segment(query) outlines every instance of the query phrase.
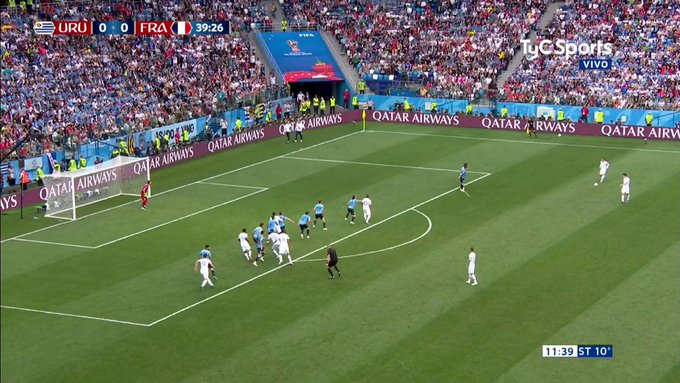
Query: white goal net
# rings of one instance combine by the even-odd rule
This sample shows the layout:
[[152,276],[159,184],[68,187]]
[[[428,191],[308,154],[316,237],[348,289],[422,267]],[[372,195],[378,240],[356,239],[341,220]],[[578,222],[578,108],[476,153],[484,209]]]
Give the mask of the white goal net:
[[46,176],[44,180],[45,185],[46,203],[47,210],[45,216],[55,218],[73,220],[77,219],[77,208],[98,202],[103,200],[121,195],[128,195],[139,196],[142,188],[150,176],[149,161],[148,157],[142,158],[119,156],[99,164],[74,171],[67,171],[55,173]]

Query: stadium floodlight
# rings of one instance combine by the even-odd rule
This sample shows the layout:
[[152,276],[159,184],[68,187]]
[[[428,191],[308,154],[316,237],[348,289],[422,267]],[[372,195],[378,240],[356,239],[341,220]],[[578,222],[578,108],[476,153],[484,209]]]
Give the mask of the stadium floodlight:
[[77,220],[77,208],[88,205],[121,195],[129,195],[138,196],[143,186],[150,178],[149,157],[141,158],[119,156],[96,165],[73,171],[58,172],[48,175],[44,178],[45,188],[43,197],[46,201],[46,217],[73,220]]

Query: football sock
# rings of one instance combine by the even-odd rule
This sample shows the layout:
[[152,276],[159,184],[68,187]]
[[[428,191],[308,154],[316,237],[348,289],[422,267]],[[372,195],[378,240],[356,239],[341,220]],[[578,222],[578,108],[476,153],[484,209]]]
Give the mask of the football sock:
[[338,266],[334,266],[334,268],[337,272],[339,276],[340,274],[340,272],[338,268],[336,267]]
[[287,256],[290,263],[292,264],[293,262],[291,256],[288,254]]
[[334,277],[334,275],[331,269],[329,267],[327,270],[331,277]]

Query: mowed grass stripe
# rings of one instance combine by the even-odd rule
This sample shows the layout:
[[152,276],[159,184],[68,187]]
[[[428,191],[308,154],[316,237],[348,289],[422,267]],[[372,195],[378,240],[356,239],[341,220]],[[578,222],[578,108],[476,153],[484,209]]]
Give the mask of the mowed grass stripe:
[[676,280],[680,272],[680,265],[677,261],[677,256],[680,252],[680,241],[658,254],[648,252],[640,253],[639,257],[652,259],[649,263],[635,272],[618,286],[576,318],[542,343],[549,344],[614,344],[614,359],[591,363],[581,360],[547,362],[541,359],[539,351],[530,353],[500,378],[498,382],[532,381],[545,380],[550,381],[629,382],[658,382],[674,368],[680,354],[680,333],[676,330],[680,319],[678,307],[680,287]]
[[[668,177],[639,191],[636,200],[637,208],[621,207],[582,227],[520,267],[512,270],[483,288],[463,303],[440,313],[428,326],[410,334],[407,338],[364,362],[363,366],[346,377],[346,381],[410,381],[424,376],[433,381],[444,381],[452,378],[476,381],[493,381],[527,354],[539,351],[543,341],[556,331],[582,313],[653,258],[642,254],[658,254],[675,242],[673,235],[680,230],[677,220],[662,227],[656,225],[656,216],[647,214],[647,210],[656,206],[659,200],[666,200],[670,189],[678,183]],[[480,281],[484,285],[483,258],[481,254],[478,262]],[[603,238],[602,233],[620,229],[624,235]],[[677,211],[668,209],[662,217],[671,222]],[[532,247],[527,242],[527,252]]]
[[[223,214],[219,211],[214,214],[208,213],[182,221],[190,228],[182,227],[182,241],[173,241],[172,236],[178,226],[158,229],[157,238],[163,238],[148,248],[146,237],[132,238],[97,252],[97,256],[83,255],[90,258],[74,258],[46,268],[32,270],[31,275],[48,281],[56,276],[58,284],[46,294],[41,290],[32,289],[33,284],[27,279],[20,277],[6,282],[17,288],[11,301],[23,301],[30,307],[87,315],[108,316],[132,315],[130,320],[147,321],[156,319],[159,314],[167,311],[169,307],[180,307],[195,301],[189,285],[167,286],[168,281],[186,280],[185,275],[192,280],[192,276],[186,272],[186,265],[193,261],[195,256],[186,256],[195,253],[200,246],[192,242],[188,249],[184,234],[192,234],[190,238],[202,237],[213,245],[217,264],[230,272],[234,267],[244,265],[232,238],[239,232],[242,223],[237,222],[229,229],[217,226],[206,227],[197,222],[217,222]],[[318,195],[332,195],[338,192],[337,185],[328,181],[328,173],[350,181],[357,172],[356,168],[345,165],[329,166],[325,164],[311,164],[307,166],[296,166],[295,170],[305,176],[297,179],[288,176],[288,181],[267,196],[245,200],[240,204],[228,207],[231,215],[242,215],[239,210],[256,211],[250,206],[266,206],[269,201],[296,201],[311,209]],[[368,179],[376,185],[373,190],[389,190],[393,197],[384,193],[379,197],[386,206],[377,205],[382,216],[422,201],[424,193],[403,196],[398,185],[427,176],[427,172],[417,171],[405,173],[397,170],[375,172],[367,166],[367,177],[359,177],[358,184],[364,184]],[[325,200],[329,206],[340,207],[336,217],[344,216],[347,195],[339,195],[336,200]],[[265,209],[259,208],[260,219],[247,218],[252,222],[247,226],[249,231],[275,207]],[[174,217],[172,209],[162,211],[155,219],[166,220]],[[200,197],[200,192],[205,192],[203,185],[186,189],[188,193]],[[239,263],[225,265],[223,256],[227,252]],[[238,172],[253,175],[263,173],[259,167]],[[79,268],[91,270],[87,275],[78,274],[74,277],[71,271]],[[266,172],[281,174],[276,169],[276,165],[268,164]],[[153,209],[147,212],[134,211],[134,214],[156,214],[159,210]],[[423,193],[437,183],[433,178],[429,185],[422,188]],[[246,269],[244,274],[236,277],[246,279],[253,271]],[[168,293],[179,288],[185,291],[176,291],[177,295]],[[303,198],[307,194],[301,190],[316,194]],[[172,194],[167,194],[158,198],[171,198]],[[31,295],[37,297],[38,301],[30,300]],[[83,284],[91,287],[86,290],[82,289]],[[212,238],[225,238],[214,241],[208,241]],[[450,186],[440,183],[444,189]],[[310,173],[306,168],[315,169]],[[171,260],[177,260],[167,265]]]
[[[455,266],[449,245],[443,253],[437,246],[448,238],[466,236],[465,229],[452,230],[451,219],[460,219],[454,226],[459,226],[468,215],[451,214],[457,207],[477,202],[476,209],[485,203],[484,199],[468,200],[465,195],[457,193],[449,198],[442,198],[422,208],[432,217],[438,217],[436,229],[426,240],[385,256],[342,263],[341,267],[345,274],[340,283],[351,283],[351,292],[326,302],[314,313],[302,316],[233,356],[228,363],[216,363],[214,370],[197,377],[196,381],[209,380],[233,370],[248,371],[257,368],[247,356],[259,350],[275,353],[279,349],[291,350],[284,355],[277,355],[275,365],[287,365],[293,373],[285,377],[298,381],[332,380],[358,365],[365,359],[430,321],[435,314],[449,306],[447,300],[453,301],[452,285],[464,287],[464,270],[465,244],[458,245],[461,257],[461,266]],[[544,153],[539,156],[532,156],[508,172],[527,170],[527,163],[545,162],[554,157],[556,153]],[[470,190],[491,191],[493,176],[480,183],[469,186]],[[516,196],[518,202],[532,202],[542,196],[524,197],[522,193],[507,189],[508,196]],[[312,368],[323,362],[322,357],[331,353],[338,362],[323,369]],[[548,178],[539,180],[535,185],[547,188],[561,189],[561,185]],[[297,353],[311,343],[315,345],[316,356]],[[262,381],[275,378],[263,372],[261,367],[257,367]],[[406,231],[414,229],[407,224],[393,229]],[[571,176],[583,176],[583,171],[571,170]],[[484,226],[484,223],[472,220],[470,227]],[[527,189],[527,184],[514,184],[515,189]],[[515,210],[515,206],[511,203],[506,205],[508,209]],[[293,294],[308,296],[303,290]],[[494,220],[494,215],[489,215],[485,220]],[[510,217],[503,227],[509,227]],[[453,276],[451,270],[461,271]],[[286,299],[286,294],[281,294],[281,299]],[[565,173],[559,178],[565,181]],[[318,274],[323,272],[320,266]]]

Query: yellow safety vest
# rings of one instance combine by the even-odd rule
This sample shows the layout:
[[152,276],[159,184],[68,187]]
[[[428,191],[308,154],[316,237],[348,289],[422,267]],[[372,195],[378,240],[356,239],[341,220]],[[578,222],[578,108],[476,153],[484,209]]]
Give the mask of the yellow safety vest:
[[69,171],[73,171],[77,170],[77,164],[74,158],[69,161]]
[[189,140],[189,134],[188,130],[184,130],[183,133],[183,140],[186,142],[190,141]]
[[653,116],[651,114],[647,114],[646,116],[646,120],[647,124],[651,124],[653,120]]
[[404,109],[408,111],[409,109],[410,111],[410,105],[408,101],[409,100],[404,100]]
[[313,105],[315,106],[319,106],[319,99],[315,97],[313,100]]
[[564,111],[560,110],[559,112],[558,110],[557,117],[558,121],[563,121],[564,119]]
[[324,99],[321,99],[320,104],[320,109],[323,110],[326,108],[326,103]]
[[501,113],[501,117],[506,117],[508,113],[508,109],[504,107],[503,109],[502,107]]
[[161,138],[157,137],[155,139],[155,145],[156,149],[160,149],[161,144],[160,139]]
[[358,83],[358,88],[360,91],[365,90],[365,86],[366,86],[365,82],[363,80]]
[[330,106],[332,107],[336,106],[336,99],[333,97],[331,97],[330,100]]
[[56,163],[53,166],[54,171],[59,171],[59,172],[61,171],[61,167],[60,164]]
[[352,105],[358,105],[358,97],[356,96],[354,96],[352,100]]
[[14,0],[9,0],[9,1],[8,5],[10,9],[12,9],[16,8],[16,1]]
[[26,8],[26,2],[22,0],[19,5],[19,7],[23,9],[25,12]]
[[43,168],[37,168],[36,171],[38,180],[42,180],[43,179],[45,175],[42,169]]
[[432,109],[436,109],[437,108],[437,104],[438,103],[434,102],[432,104]]
[[472,113],[473,109],[474,108],[470,105],[467,105],[466,108],[466,113]]
[[236,130],[239,131],[241,130],[242,124],[241,120],[239,119],[237,119],[235,125]]
[[602,112],[597,112],[596,111],[595,116],[596,123],[603,123],[604,119],[604,113]]
[[81,157],[80,161],[81,167],[81,168],[85,168],[87,165],[87,161],[86,159]]
[[282,20],[282,30],[285,31],[286,31],[288,24],[287,20]]

